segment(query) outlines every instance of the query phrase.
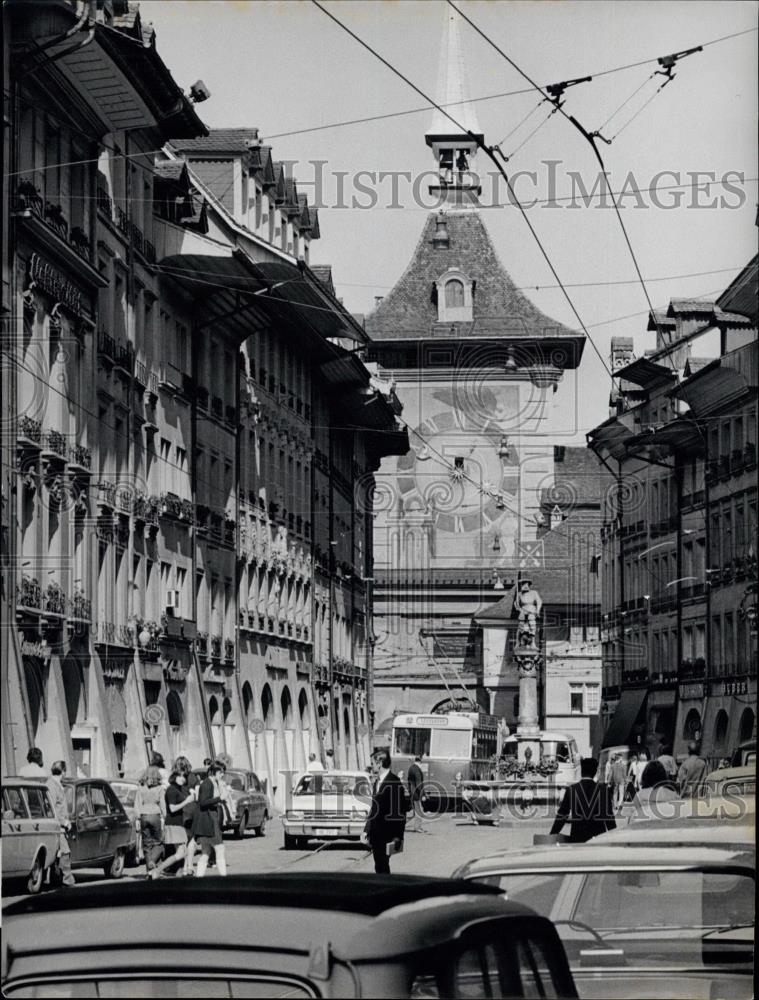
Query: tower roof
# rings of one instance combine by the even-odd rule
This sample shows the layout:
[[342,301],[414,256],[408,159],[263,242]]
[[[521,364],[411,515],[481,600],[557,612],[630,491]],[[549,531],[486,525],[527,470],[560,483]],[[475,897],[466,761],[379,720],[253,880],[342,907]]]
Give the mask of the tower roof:
[[[374,311],[366,317],[366,330],[374,341],[408,341],[429,339],[491,339],[498,338],[537,339],[574,338],[582,342],[585,337],[544,314],[517,288],[499,260],[481,216],[476,210],[447,213],[448,246],[433,246],[437,213],[428,216],[415,251],[404,273]],[[471,321],[440,324],[432,289],[440,276],[453,267],[475,283]]]
[[426,134],[427,142],[431,143],[432,137],[439,136],[465,135],[469,132],[482,136],[474,108],[470,102],[464,69],[464,62],[459,30],[459,18],[448,5],[444,5],[446,19],[443,30],[438,81],[435,99],[463,127],[463,131],[439,110],[434,108],[431,124]]

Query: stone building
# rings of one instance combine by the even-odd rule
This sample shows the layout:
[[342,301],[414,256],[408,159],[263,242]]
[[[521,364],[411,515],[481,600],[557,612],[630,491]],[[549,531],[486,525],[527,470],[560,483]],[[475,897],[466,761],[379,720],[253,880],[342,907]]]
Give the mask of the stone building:
[[[154,35],[135,7],[103,5],[94,36],[132,51],[133,99],[122,89],[118,120],[105,116],[107,98],[89,88],[89,116],[103,115],[102,131],[90,142],[85,181],[59,181],[88,240],[45,208],[52,193],[15,185],[13,206],[19,234],[11,233],[16,262],[11,299],[20,318],[12,332],[20,410],[12,444],[20,459],[9,492],[21,498],[9,519],[9,546],[18,567],[4,599],[4,614],[17,616],[7,675],[12,697],[3,701],[7,748],[17,767],[31,742],[83,772],[110,775],[143,769],[150,748],[198,762],[211,753],[226,753],[237,766],[257,768],[281,806],[286,784],[280,773],[302,769],[310,751],[352,766],[366,762],[371,701],[371,596],[373,472],[384,454],[408,448],[395,395],[357,357],[368,335],[340,304],[325,270],[319,278],[306,263],[319,220],[292,180],[257,143],[255,129],[206,130],[156,54]],[[19,170],[53,178],[51,154],[20,129]],[[53,63],[52,79],[68,71],[69,55]],[[204,168],[209,153],[218,167],[216,176]]]
[[[508,634],[512,631],[513,587],[520,573],[532,575],[538,588],[548,592],[551,627],[565,630],[551,639],[568,639],[570,626],[597,628],[599,594],[588,594],[589,567],[598,550],[600,472],[584,465],[583,449],[571,449],[578,373],[585,337],[541,313],[516,286],[498,259],[479,208],[480,185],[474,167],[480,130],[471,105],[466,103],[456,17],[447,17],[441,69],[441,100],[456,101],[455,115],[462,131],[438,114],[425,138],[434,158],[437,175],[430,188],[441,206],[427,216],[411,259],[397,283],[365,320],[379,372],[394,380],[410,435],[410,452],[382,464],[375,534],[375,693],[378,724],[399,710],[427,712],[453,695],[478,702],[485,710],[515,721]],[[592,479],[593,500],[584,509],[576,485],[563,488],[556,477],[566,453],[577,468],[566,479]]]
[[628,743],[656,752],[663,742],[682,755],[692,739],[714,763],[754,731],[756,692],[756,388],[757,384],[756,301],[757,262],[753,260],[716,302],[676,299],[650,316],[648,330],[656,332],[656,348],[636,359],[629,338],[612,338],[612,364],[619,381],[611,397],[611,417],[588,435],[589,444],[616,479],[617,487],[605,495],[602,532],[603,743],[609,745]]

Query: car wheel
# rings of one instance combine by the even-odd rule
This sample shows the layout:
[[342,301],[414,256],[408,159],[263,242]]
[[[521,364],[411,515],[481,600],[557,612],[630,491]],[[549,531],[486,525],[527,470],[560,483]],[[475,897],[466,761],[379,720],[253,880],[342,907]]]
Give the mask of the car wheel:
[[247,812],[244,812],[238,823],[234,828],[233,835],[235,839],[241,839],[244,837],[247,826],[248,818]]
[[139,863],[136,847],[130,849],[125,856],[125,867],[131,868],[139,866]]
[[40,892],[44,881],[44,875],[45,871],[42,858],[39,854],[35,859],[34,864],[27,880],[27,892],[31,894],[36,894]]
[[260,824],[254,828],[254,832],[257,837],[261,837],[265,836],[267,816],[265,811],[262,816]]
[[115,854],[111,861],[104,866],[104,871],[107,877],[117,879],[121,878],[124,872],[126,856],[125,849],[119,849]]

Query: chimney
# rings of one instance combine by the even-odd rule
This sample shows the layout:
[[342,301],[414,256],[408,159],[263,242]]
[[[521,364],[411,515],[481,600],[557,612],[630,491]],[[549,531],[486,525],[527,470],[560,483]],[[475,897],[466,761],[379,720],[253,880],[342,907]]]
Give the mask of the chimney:
[[449,236],[447,226],[447,219],[445,213],[441,211],[437,214],[435,223],[436,227],[435,232],[433,236],[432,243],[435,248],[449,248]]
[[610,355],[612,373],[630,363],[634,358],[634,347],[633,338],[629,337],[613,336],[611,342],[611,357]]
[[375,295],[374,298],[375,308],[379,306],[379,304],[383,301],[384,297],[383,295]]

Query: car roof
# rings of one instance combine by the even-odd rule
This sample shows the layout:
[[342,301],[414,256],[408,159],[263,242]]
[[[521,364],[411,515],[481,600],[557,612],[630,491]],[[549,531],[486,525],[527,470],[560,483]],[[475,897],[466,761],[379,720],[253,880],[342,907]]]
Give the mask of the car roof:
[[733,863],[750,868],[754,868],[754,853],[747,846],[700,846],[696,844],[666,844],[646,842],[646,846],[621,839],[617,842],[600,843],[600,837],[593,839],[592,843],[537,847],[519,850],[507,850],[474,860],[458,869],[458,874],[469,878],[478,875],[546,869],[558,869],[562,871],[581,870],[596,868],[629,868],[696,867],[722,866]]
[[366,771],[356,770],[343,770],[331,769],[333,770],[313,771],[305,771],[300,774],[300,778],[309,776],[324,777],[341,777],[354,778],[363,777],[369,779],[370,775]]
[[720,768],[714,770],[708,773],[705,780],[710,781],[739,778],[756,777],[756,763],[753,762],[746,765]]
[[47,788],[46,782],[46,778],[35,778],[19,776],[8,776],[2,778],[2,787],[28,787]]
[[[142,882],[81,886],[76,893],[59,893],[27,898],[4,907],[4,936],[13,953],[28,951],[40,937],[68,955],[77,950],[98,949],[151,946],[162,933],[178,937],[186,948],[207,947],[209,927],[213,921],[215,944],[221,948],[261,948],[271,951],[307,954],[322,946],[344,960],[375,960],[437,947],[453,940],[470,925],[490,919],[518,919],[520,929],[533,925],[538,932],[551,932],[550,922],[518,903],[507,901],[497,887],[448,879],[327,872],[307,875],[287,873],[227,879],[218,877],[162,883]],[[77,910],[76,920],[65,920],[67,912]],[[108,907],[108,921],[103,921],[102,912]],[[34,921],[34,934],[26,920]]]
[[93,777],[79,777],[63,776],[60,781],[65,785],[73,786],[83,784],[91,784],[110,785],[109,779]]

